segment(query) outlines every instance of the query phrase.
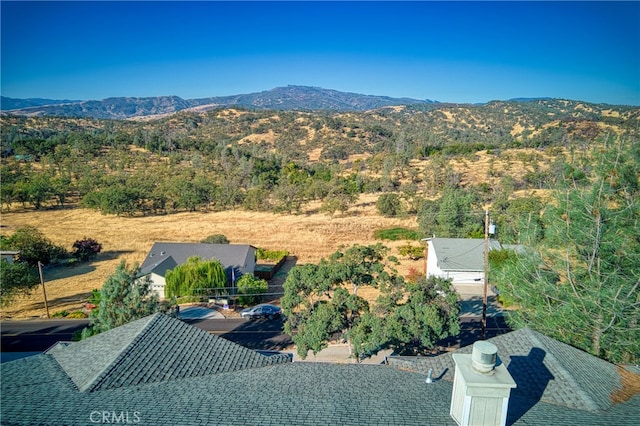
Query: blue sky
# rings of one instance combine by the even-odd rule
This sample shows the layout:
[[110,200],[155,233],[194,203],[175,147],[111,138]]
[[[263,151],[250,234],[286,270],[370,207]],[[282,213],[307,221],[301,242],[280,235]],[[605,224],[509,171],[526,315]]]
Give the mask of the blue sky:
[[357,93],[457,102],[478,102],[519,97],[550,97],[616,104],[640,105],[640,2],[479,2],[340,2],[208,2],[204,1],[182,2],[14,2],[1,1],[1,94],[15,98],[100,99],[116,96],[147,96],[176,95],[186,99],[256,92],[290,84],[314,86]]

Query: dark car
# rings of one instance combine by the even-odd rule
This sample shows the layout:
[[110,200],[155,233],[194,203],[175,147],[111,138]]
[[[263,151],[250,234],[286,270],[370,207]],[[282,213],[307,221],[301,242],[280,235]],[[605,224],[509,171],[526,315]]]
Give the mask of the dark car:
[[282,311],[280,307],[269,304],[261,304],[253,307],[244,309],[241,313],[241,317],[247,319],[251,320],[261,318],[265,318],[272,319],[280,317],[282,313]]

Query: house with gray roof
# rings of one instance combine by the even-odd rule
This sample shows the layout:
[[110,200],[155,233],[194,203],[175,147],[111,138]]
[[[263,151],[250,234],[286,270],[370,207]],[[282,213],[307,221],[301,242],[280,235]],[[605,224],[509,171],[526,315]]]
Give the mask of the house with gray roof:
[[[454,353],[427,358],[389,357],[388,362],[378,365],[293,362],[288,354],[262,355],[162,314],[155,314],[79,342],[56,346],[46,353],[1,364],[0,423],[14,425],[50,424],[87,425],[98,423],[120,423],[150,425],[457,425],[450,412],[453,392],[452,371]],[[499,362],[505,365],[516,384],[507,406],[506,425],[637,425],[640,414],[639,374],[613,365],[527,329],[490,339],[498,348]],[[432,382],[427,384],[427,368],[435,372]],[[469,353],[469,349],[463,348],[456,353]]]
[[[454,286],[457,284],[476,284],[480,286],[484,283],[484,261],[485,239],[447,238],[434,238],[425,239],[427,246],[426,275],[440,277],[446,279],[451,279]],[[489,250],[501,249],[501,245],[498,241],[491,239],[489,242]]]
[[217,259],[224,267],[232,287],[237,279],[245,273],[253,274],[256,266],[256,248],[250,245],[227,244],[186,243],[164,242],[155,242],[140,267],[140,277],[149,277],[152,289],[160,298],[164,298],[165,278],[166,272],[186,262],[189,257],[198,256],[206,260]]

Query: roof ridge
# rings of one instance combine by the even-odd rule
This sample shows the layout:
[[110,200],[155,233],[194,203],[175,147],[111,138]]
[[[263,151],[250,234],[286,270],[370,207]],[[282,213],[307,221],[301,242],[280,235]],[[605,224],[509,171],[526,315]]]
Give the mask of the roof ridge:
[[[139,335],[141,330],[136,330],[140,325],[143,330],[154,317],[152,315],[128,323],[64,347],[58,346],[48,352],[58,363],[80,391],[95,389],[95,383],[101,381],[105,374],[105,369],[111,370],[114,361],[119,358],[122,352],[131,345],[131,341]],[[97,351],[95,346],[99,344],[101,350]],[[131,338],[126,334],[131,332]]]
[[122,387],[136,386],[141,384],[216,374],[222,372],[262,367],[283,362],[290,362],[290,357],[283,355],[265,356],[256,351],[242,346],[162,313],[156,313],[113,329],[82,342],[78,342],[51,352],[56,359],[81,392],[87,391],[91,392]]
[[[545,357],[549,357],[554,366],[564,377],[564,378],[580,397],[584,401],[587,408],[592,411],[596,411],[600,408],[596,402],[581,388],[572,373],[567,370],[565,364],[556,355],[552,350],[553,348],[549,346],[549,342],[545,342],[546,339],[541,339],[541,337],[547,337],[528,327],[521,330],[526,330],[532,340],[545,350]],[[558,341],[556,342],[563,343]]]
[[[585,366],[580,364],[576,357],[582,358],[583,364],[588,361],[590,363],[596,363],[599,369],[598,374],[603,375],[607,369],[611,369],[615,370],[615,377],[620,380],[616,365],[580,349],[568,344],[542,334],[534,330],[530,330],[544,346],[547,350],[547,354],[555,361],[554,366],[560,371],[579,397],[582,398],[587,409],[591,411],[596,411],[610,408],[612,404],[608,397],[612,389],[606,390],[602,388],[598,387],[596,393],[589,393],[590,378],[585,383],[584,371],[579,371]],[[568,349],[565,359],[559,359],[558,356],[563,354],[557,350],[563,350],[564,348]],[[603,397],[602,391],[607,396]],[[571,367],[572,371],[566,370]],[[620,383],[617,387],[621,387]]]
[[116,369],[116,368],[129,352],[128,349],[141,340],[144,333],[156,323],[160,321],[160,317],[164,314],[157,312],[148,317],[146,325],[139,330],[134,335],[127,345],[126,345],[120,350],[115,358],[103,369],[101,374],[94,379],[86,390],[89,391],[99,388],[104,381],[106,377],[109,377],[110,373]]

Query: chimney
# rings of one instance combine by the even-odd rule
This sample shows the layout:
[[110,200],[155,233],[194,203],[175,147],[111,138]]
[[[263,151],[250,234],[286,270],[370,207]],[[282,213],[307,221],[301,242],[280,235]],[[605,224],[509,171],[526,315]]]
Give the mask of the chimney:
[[450,414],[455,421],[461,426],[474,425],[497,425],[504,426],[506,422],[508,404],[511,389],[517,387],[515,382],[504,365],[498,362],[497,347],[492,343],[485,341],[478,341],[473,344],[472,354],[452,354],[455,364],[455,372]]

